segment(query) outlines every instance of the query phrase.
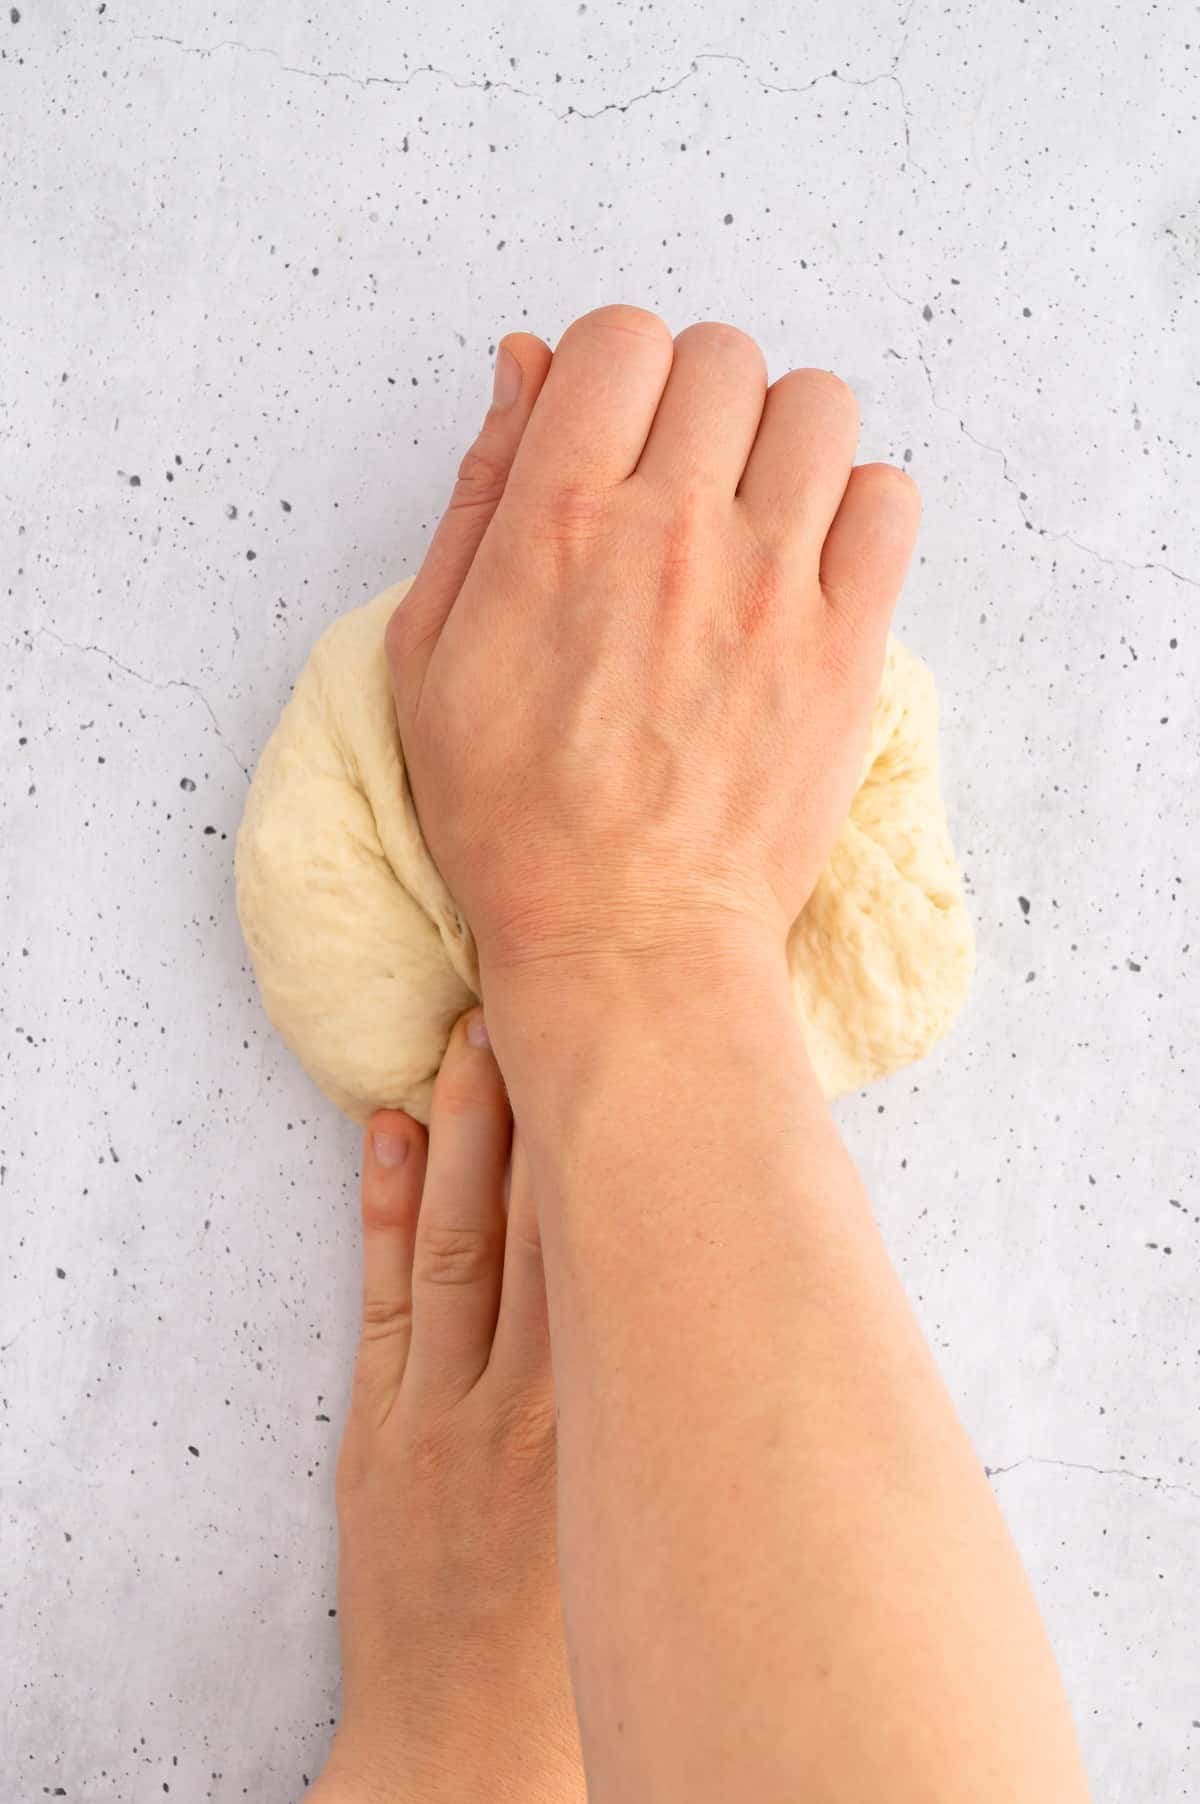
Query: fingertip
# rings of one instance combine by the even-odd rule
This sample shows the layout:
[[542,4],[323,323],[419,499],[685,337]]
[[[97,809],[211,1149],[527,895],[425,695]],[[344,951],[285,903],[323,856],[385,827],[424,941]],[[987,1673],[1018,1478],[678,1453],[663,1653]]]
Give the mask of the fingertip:
[[821,557],[820,578],[825,597],[835,611],[891,615],[914,552],[920,520],[921,500],[916,482],[896,465],[877,463],[854,467],[840,506],[827,535]]
[[881,500],[888,500],[898,506],[906,506],[920,510],[922,501],[919,485],[911,473],[904,467],[887,462],[875,462],[858,466],[852,474],[859,483],[871,485],[878,493]]
[[389,1172],[399,1169],[407,1162],[412,1150],[415,1133],[419,1131],[419,1125],[402,1110],[378,1110],[367,1122],[365,1136],[367,1157],[375,1166]]
[[497,344],[497,353],[503,348],[515,359],[526,377],[544,377],[552,361],[553,354],[549,345],[536,335],[521,330],[502,335]]
[[386,1226],[407,1219],[418,1210],[426,1159],[426,1132],[420,1124],[401,1110],[380,1110],[371,1116],[365,1127],[361,1185],[361,1198],[364,1223],[368,1226]]

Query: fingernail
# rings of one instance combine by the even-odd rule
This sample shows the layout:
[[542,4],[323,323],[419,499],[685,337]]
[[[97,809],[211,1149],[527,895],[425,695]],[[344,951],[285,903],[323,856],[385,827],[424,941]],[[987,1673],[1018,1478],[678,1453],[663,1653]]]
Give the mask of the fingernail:
[[501,410],[506,409],[516,402],[520,392],[522,383],[522,373],[520,365],[510,351],[503,344],[499,349],[495,360],[493,395],[493,406]]
[[467,1038],[474,1046],[486,1048],[490,1046],[490,1041],[482,1011],[473,1014],[467,1024]]
[[376,1132],[372,1136],[373,1147],[376,1160],[380,1166],[394,1169],[403,1165],[408,1157],[409,1143],[407,1137]]

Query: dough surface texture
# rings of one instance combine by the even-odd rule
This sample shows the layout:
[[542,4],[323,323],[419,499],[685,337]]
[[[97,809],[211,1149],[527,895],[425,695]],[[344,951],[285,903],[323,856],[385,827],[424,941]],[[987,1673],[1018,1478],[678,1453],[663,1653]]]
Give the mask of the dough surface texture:
[[[334,622],[315,645],[256,769],[236,844],[237,908],[267,1014],[317,1085],[339,1108],[361,1123],[379,1106],[402,1108],[427,1123],[433,1079],[455,1018],[480,997],[475,945],[425,847],[405,775],[383,644],[386,621],[408,585],[400,584]],[[946,1032],[967,996],[973,968],[973,937],[939,787],[936,690],[928,669],[893,638],[889,647],[860,786],[824,872],[787,940],[793,995],[820,1082],[828,1097],[854,1090],[919,1058]]]

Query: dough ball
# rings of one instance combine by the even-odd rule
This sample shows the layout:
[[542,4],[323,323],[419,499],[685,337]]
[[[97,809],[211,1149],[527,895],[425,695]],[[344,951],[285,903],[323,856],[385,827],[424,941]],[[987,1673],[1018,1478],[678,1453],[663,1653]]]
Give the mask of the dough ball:
[[[405,776],[383,644],[384,628],[407,585],[402,583],[333,623],[317,642],[259,762],[235,848],[238,910],[267,1013],[315,1082],[334,1103],[360,1123],[381,1106],[401,1108],[427,1123],[433,1081],[455,1018],[480,997],[475,943],[425,848]],[[967,995],[973,964],[973,937],[945,819],[938,778],[936,692],[928,670],[893,639],[874,716],[862,782],[825,871],[788,939],[794,999],[820,1081],[829,1097],[853,1090],[918,1058],[947,1030]]]

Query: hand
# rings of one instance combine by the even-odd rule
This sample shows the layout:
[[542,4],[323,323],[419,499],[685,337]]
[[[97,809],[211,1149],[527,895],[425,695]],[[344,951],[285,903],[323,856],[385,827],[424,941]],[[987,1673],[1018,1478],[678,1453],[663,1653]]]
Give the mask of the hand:
[[494,1055],[468,1037],[478,1013],[459,1021],[435,1083],[430,1134],[399,1111],[379,1111],[368,1126],[363,1157],[364,1304],[362,1334],[337,1478],[340,1539],[339,1598],[343,1653],[343,1709],[330,1760],[310,1796],[316,1804],[467,1804],[484,1797],[502,1804],[583,1804],[584,1784],[563,1636],[555,1543],[555,1427],[544,1282],[536,1220],[517,1147],[507,1213],[504,1198],[512,1119]]
[[913,482],[888,464],[852,468],[858,421],[850,389],[822,370],[795,370],[768,388],[761,351],[730,326],[694,325],[673,341],[661,319],[629,307],[607,307],[576,321],[554,353],[527,335],[505,340],[498,365],[499,398],[461,469],[458,489],[419,576],[390,623],[387,638],[410,782],[430,850],[475,934],[483,970],[675,947],[741,928],[782,941],[814,886],[855,790],[892,612],[914,544],[920,503]]

